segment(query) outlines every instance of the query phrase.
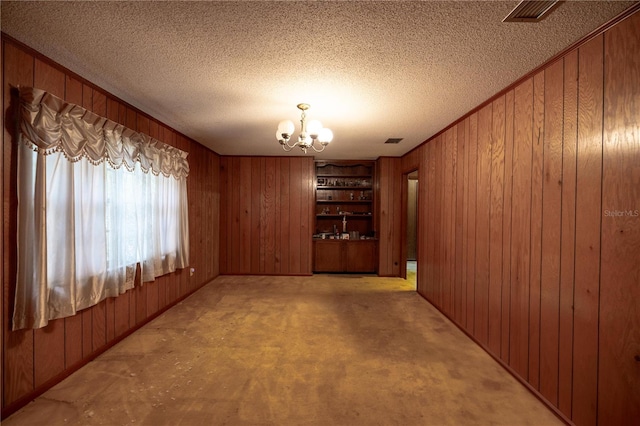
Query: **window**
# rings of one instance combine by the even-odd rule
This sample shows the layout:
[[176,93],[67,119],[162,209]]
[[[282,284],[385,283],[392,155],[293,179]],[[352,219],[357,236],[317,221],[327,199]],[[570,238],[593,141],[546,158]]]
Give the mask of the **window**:
[[77,311],[94,305],[107,297],[114,297],[133,287],[136,267],[140,265],[143,283],[188,265],[188,217],[186,180],[188,169],[185,153],[99,117],[75,105],[66,104],[61,100],[37,89],[21,88],[21,116],[18,149],[18,272],[13,329],[44,327],[50,319],[74,315]]

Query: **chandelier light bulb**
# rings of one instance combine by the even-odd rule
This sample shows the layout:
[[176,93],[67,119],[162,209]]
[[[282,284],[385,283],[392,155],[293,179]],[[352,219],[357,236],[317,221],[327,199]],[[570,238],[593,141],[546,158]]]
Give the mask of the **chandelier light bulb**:
[[331,142],[333,138],[333,133],[330,129],[326,128],[322,128],[319,133],[318,138],[319,142],[324,143],[322,144],[327,144]]
[[[294,123],[290,120],[284,120],[279,123],[278,128],[278,133],[280,137],[277,139],[289,139],[293,133],[295,129]],[[286,137],[283,135],[287,135]]]
[[320,131],[321,131],[323,127],[321,122],[317,120],[310,120],[307,124],[307,131],[309,135],[310,135],[312,139],[317,139]]

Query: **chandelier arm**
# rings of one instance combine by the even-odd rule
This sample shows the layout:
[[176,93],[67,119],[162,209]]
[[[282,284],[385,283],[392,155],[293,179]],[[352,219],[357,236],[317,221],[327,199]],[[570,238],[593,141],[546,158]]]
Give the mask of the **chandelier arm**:
[[282,147],[285,152],[290,152],[294,147],[295,149],[296,144],[295,144],[292,146],[291,146],[287,143],[284,141],[282,141],[281,144]]
[[310,146],[314,151],[319,153],[320,152],[324,151],[326,144],[323,144],[321,149],[318,150],[315,146],[315,143],[312,143]]

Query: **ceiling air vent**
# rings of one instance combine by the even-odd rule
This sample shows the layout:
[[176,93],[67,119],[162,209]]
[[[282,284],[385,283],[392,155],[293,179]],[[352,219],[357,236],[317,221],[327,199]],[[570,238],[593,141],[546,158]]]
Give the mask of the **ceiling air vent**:
[[402,138],[389,138],[383,143],[388,144],[397,144],[404,139]]
[[562,2],[559,0],[546,1],[540,0],[523,0],[510,12],[508,16],[503,19],[503,22],[539,22],[548,16],[550,12],[558,6]]

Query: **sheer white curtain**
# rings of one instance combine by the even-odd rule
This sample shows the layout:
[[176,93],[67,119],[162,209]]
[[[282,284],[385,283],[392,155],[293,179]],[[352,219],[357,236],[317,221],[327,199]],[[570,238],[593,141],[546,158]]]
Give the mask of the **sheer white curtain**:
[[21,88],[21,112],[18,149],[18,271],[13,322],[13,329],[44,327],[49,320],[73,315],[79,310],[95,305],[107,297],[114,297],[133,287],[136,265],[140,263],[143,282],[188,265],[188,218],[186,180],[188,169],[185,153],[123,127],[37,89]]

